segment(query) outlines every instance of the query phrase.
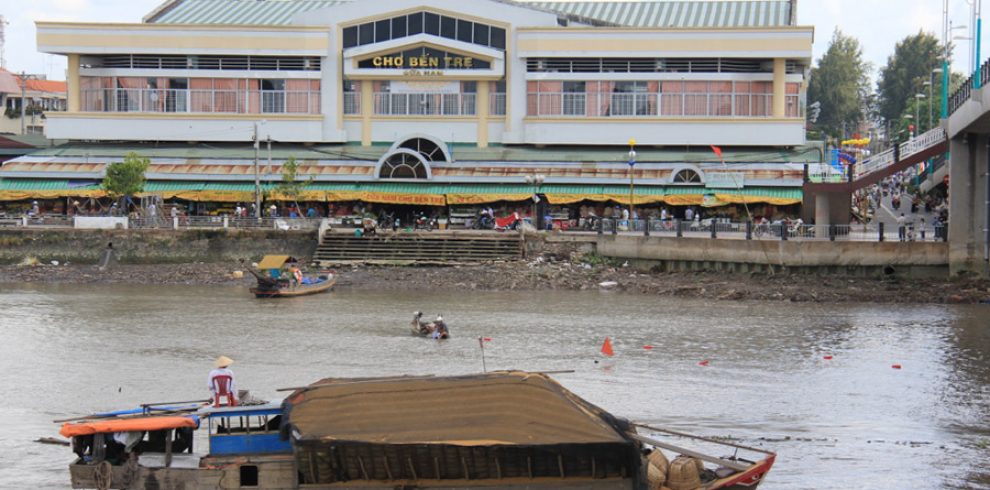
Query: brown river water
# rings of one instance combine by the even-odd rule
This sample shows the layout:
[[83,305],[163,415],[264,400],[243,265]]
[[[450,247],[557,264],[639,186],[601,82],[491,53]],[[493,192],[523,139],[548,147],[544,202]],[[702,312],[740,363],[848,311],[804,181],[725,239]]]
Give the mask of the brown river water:
[[[702,435],[728,437],[780,453],[764,489],[821,489],[990,488],[990,306],[931,306],[710,302],[603,292],[357,292],[344,289],[323,296],[277,301],[254,300],[242,288],[108,285],[0,285],[0,411],[0,488],[68,489],[69,448],[33,443],[37,437],[58,436],[53,419],[147,403],[207,398],[205,377],[219,353],[234,358],[239,387],[265,398],[279,397],[278,388],[302,385],[329,376],[472,373],[483,369],[477,337],[490,337],[485,350],[487,369],[575,370],[555,376],[565,387],[620,416]],[[414,310],[444,315],[454,338],[441,342],[409,336],[407,326]],[[606,334],[614,340],[615,357],[605,360],[598,351]]]

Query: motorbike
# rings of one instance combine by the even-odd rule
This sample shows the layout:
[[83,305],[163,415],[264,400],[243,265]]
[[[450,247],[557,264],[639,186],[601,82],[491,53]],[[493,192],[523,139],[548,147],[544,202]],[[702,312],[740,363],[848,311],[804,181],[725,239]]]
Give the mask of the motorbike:
[[437,222],[436,218],[431,218],[424,215],[420,215],[422,216],[416,218],[414,224],[414,230],[422,230],[431,231],[437,228]]
[[472,228],[476,230],[491,230],[495,228],[495,223],[493,219],[487,214],[482,214],[479,218],[474,221]]

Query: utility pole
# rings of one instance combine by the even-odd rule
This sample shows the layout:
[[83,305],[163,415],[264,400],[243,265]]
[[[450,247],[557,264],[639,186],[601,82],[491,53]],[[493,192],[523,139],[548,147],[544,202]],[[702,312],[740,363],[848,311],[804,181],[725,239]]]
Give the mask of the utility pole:
[[22,71],[21,76],[21,104],[20,109],[21,127],[20,134],[22,135],[26,134],[25,128],[26,114],[26,107],[27,103],[26,98],[26,82],[27,80],[26,73]]
[[253,135],[254,151],[254,162],[255,184],[255,217],[259,220],[261,217],[261,196],[259,170],[259,159],[260,143],[258,135],[258,127],[259,123],[255,121]]
[[271,145],[272,143],[271,138],[269,133],[266,140],[267,144],[267,167],[265,172],[266,178],[270,180],[271,174],[273,169],[272,162],[272,149]]

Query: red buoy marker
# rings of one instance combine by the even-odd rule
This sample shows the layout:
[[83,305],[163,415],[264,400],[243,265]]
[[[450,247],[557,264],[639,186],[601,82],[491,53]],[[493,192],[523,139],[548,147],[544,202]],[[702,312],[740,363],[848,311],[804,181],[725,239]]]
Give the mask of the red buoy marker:
[[710,366],[709,365],[710,361],[708,360],[704,360],[700,362],[699,361],[698,365],[704,367]]
[[827,355],[823,356],[823,359],[828,360],[832,360],[833,358],[833,356],[831,355]]
[[901,364],[893,364],[891,367],[898,370],[902,369],[902,368]]
[[485,337],[483,339],[484,342],[491,342],[493,338]]
[[646,350],[652,350],[653,348],[653,346],[651,345],[645,345],[642,347]]
[[603,344],[601,348],[601,353],[609,357],[613,357],[614,353],[609,337],[606,337]]

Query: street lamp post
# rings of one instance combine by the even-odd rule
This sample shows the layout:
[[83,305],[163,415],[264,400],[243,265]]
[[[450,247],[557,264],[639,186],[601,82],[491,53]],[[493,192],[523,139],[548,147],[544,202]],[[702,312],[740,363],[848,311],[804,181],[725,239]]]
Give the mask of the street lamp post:
[[538,230],[544,228],[545,224],[539,211],[539,205],[540,200],[539,195],[542,184],[545,179],[545,175],[541,174],[530,175],[525,176],[525,183],[534,185],[533,196],[533,209],[532,207],[533,224]]
[[915,114],[914,118],[915,124],[915,137],[920,131],[920,117],[919,113],[920,109],[920,101],[926,97],[923,93],[915,93]]
[[260,149],[259,126],[263,125],[267,122],[264,120],[254,122],[253,132],[254,160],[255,194],[255,218],[259,219],[262,217],[261,202],[261,190],[259,170],[259,157]]
[[636,140],[631,138],[628,143],[630,148],[628,155],[629,174],[630,180],[629,203],[629,208],[630,230],[634,232],[634,166],[636,162],[636,158],[637,154],[635,150]]

